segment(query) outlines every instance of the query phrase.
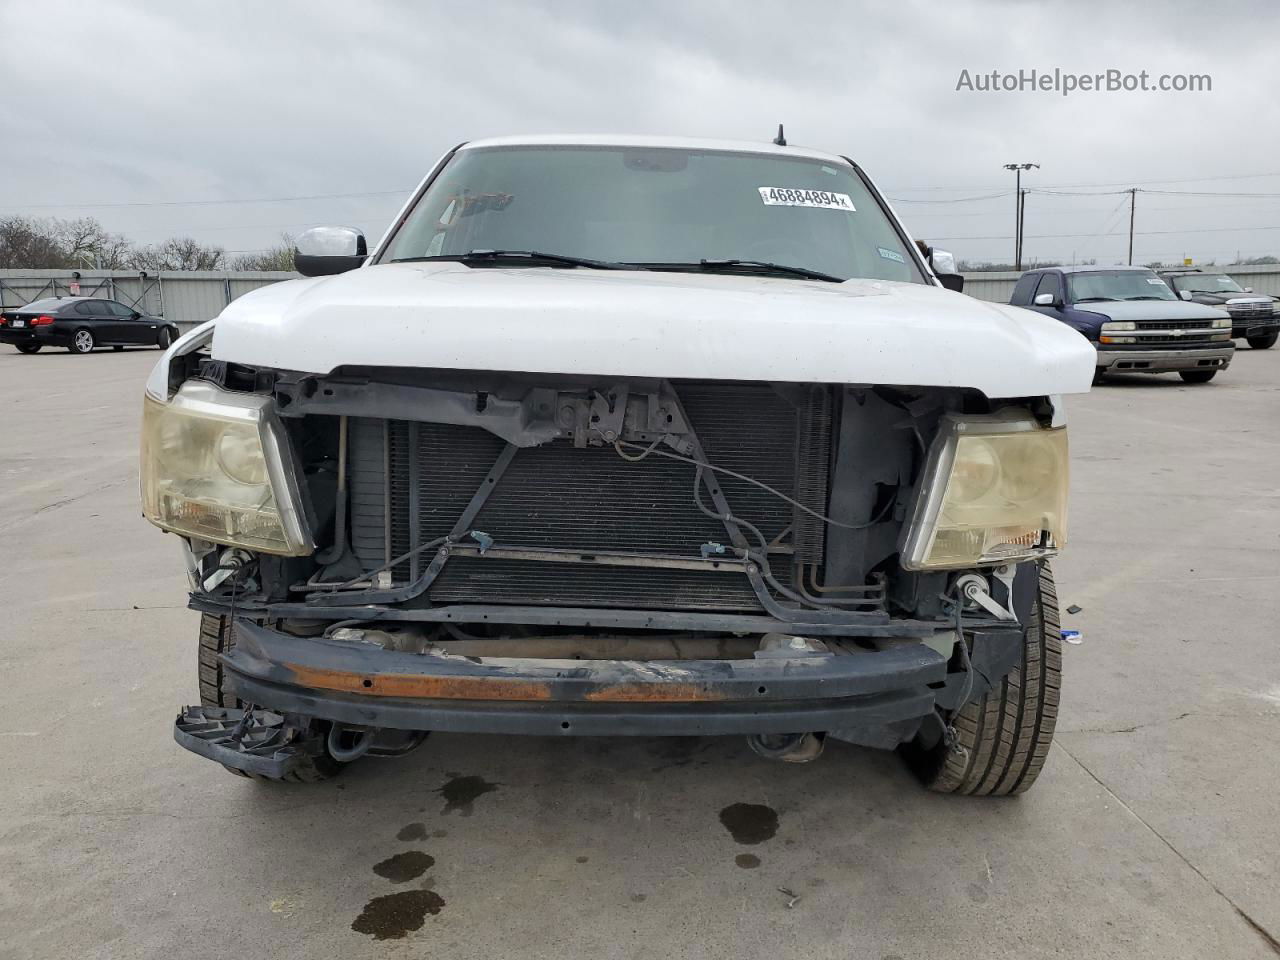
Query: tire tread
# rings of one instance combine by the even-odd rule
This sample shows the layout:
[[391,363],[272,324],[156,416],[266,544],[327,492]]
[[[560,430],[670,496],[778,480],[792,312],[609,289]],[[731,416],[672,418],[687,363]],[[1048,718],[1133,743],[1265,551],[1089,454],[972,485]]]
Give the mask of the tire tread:
[[[225,670],[218,655],[229,652],[235,645],[235,638],[226,617],[206,613],[201,615],[198,644],[198,672],[200,699],[201,705],[237,709],[243,708],[243,704],[227,687]],[[337,774],[344,765],[327,756],[311,758],[309,762],[280,778],[267,777],[224,766],[228,772],[247,779],[269,782],[317,783],[328,779]]]
[[1021,662],[983,696],[966,704],[951,720],[963,753],[956,754],[939,744],[940,760],[928,766],[923,779],[932,791],[977,796],[1017,795],[1028,790],[1038,777],[1047,758],[1057,720],[1061,680],[1061,644],[1058,602],[1052,572],[1047,562],[1040,567],[1037,597],[1023,647]]

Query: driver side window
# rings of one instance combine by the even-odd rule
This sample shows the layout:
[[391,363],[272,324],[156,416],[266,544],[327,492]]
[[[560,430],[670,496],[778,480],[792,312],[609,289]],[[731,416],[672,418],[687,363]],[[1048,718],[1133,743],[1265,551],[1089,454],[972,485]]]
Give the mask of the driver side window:
[[1059,275],[1055,273],[1047,273],[1041,280],[1036,291],[1036,295],[1049,294],[1052,296],[1052,303],[1059,303],[1062,299],[1062,287]]

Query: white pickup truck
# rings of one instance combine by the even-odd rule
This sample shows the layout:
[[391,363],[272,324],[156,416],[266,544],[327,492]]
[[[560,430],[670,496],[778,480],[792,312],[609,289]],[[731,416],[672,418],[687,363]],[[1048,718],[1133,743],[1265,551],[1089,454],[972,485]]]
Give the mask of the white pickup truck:
[[440,159],[372,250],[357,230],[323,227],[300,238],[295,261],[304,278],[253,291],[169,348],[146,385],[141,492],[146,518],[182,539],[199,628],[200,703],[181,710],[174,732],[180,744],[247,777],[316,781],[365,756],[405,754],[434,731],[551,735],[745,735],[761,756],[796,761],[816,758],[827,738],[901,751],[931,790],[972,794],[1018,794],[1036,781],[1053,736],[1061,672],[1057,604],[1049,561],[1066,540],[1068,449],[1063,396],[1090,388],[1095,351],[1080,335],[1042,315],[964,297],[949,256],[914,242],[865,173],[844,156],[781,144],[646,137],[547,136],[466,142]]

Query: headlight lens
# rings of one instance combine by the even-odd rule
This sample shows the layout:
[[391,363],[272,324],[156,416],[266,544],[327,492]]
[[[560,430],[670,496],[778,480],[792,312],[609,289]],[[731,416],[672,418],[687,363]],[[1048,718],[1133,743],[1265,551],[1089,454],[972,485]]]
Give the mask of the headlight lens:
[[909,569],[947,569],[1013,562],[1053,554],[1065,541],[1068,468],[1066,428],[1046,429],[1025,414],[1017,416],[945,417],[928,459],[912,522],[906,529],[902,552],[903,566]]
[[269,410],[269,397],[225,392],[206,382],[188,381],[167,404],[145,397],[142,433],[141,486],[144,513],[149,521],[166,530],[215,542],[276,554],[308,555],[313,548],[282,429]]
[[237,482],[252,486],[260,486],[267,483],[266,462],[257,431],[242,424],[227,424],[222,430],[216,441],[215,457],[219,466],[226,475]]
[[1105,332],[1134,331],[1136,328],[1135,323],[1131,321],[1108,321],[1103,323],[1101,329]]
[[1212,327],[1219,329],[1230,328],[1232,325],[1232,319],[1229,317],[1224,317],[1222,318],[1215,318],[1212,322]]

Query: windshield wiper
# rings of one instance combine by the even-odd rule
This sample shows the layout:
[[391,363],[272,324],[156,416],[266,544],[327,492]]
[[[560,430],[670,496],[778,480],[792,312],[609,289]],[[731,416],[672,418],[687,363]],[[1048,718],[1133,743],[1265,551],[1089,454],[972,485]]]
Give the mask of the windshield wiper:
[[651,270],[698,270],[713,271],[721,269],[740,269],[791,276],[836,283],[844,283],[843,278],[807,268],[762,261],[743,259],[702,259],[696,262],[646,263],[638,265]]
[[1122,298],[1126,301],[1162,300],[1169,300],[1174,298],[1147,295],[1141,295],[1137,296]]
[[558,265],[611,270],[625,270],[642,269],[636,265],[618,262],[597,260],[567,255],[530,250],[477,249],[461,254],[409,257],[392,259],[391,263],[420,262],[449,262],[476,263],[512,260],[533,265]]
[[1088,297],[1076,298],[1073,303],[1090,302],[1106,302],[1114,300],[1114,298],[1097,296],[1092,296]]

